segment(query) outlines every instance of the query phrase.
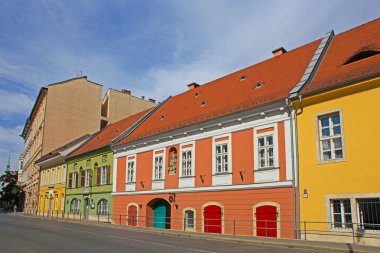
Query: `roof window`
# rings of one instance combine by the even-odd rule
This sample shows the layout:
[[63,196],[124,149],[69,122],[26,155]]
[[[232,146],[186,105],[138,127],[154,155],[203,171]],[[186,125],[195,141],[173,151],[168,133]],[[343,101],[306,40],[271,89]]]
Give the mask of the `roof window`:
[[198,97],[200,94],[200,92],[196,92],[194,95],[194,97]]
[[206,106],[207,102],[208,101],[202,101],[201,103],[201,107]]
[[247,76],[246,75],[242,75],[240,78],[240,81],[243,81],[247,79]]
[[255,89],[261,88],[264,84],[261,82],[257,82],[255,86]]
[[345,65],[353,63],[370,57],[380,54],[380,51],[378,50],[366,50],[359,52],[355,54],[346,60],[346,62],[342,65]]
[[164,120],[166,117],[166,115],[161,115],[160,118],[160,120]]

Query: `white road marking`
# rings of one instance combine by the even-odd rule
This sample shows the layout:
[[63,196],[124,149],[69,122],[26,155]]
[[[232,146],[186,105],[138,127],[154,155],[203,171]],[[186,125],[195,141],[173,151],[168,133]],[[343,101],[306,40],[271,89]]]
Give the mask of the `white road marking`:
[[216,253],[218,252],[212,251],[204,250],[192,248],[188,248],[175,245],[165,244],[153,242],[150,242],[142,240],[128,238],[115,236],[109,235],[107,236],[110,237],[125,240],[133,241],[146,244],[149,244],[162,246],[175,248],[182,249],[186,250],[199,252],[212,253]]

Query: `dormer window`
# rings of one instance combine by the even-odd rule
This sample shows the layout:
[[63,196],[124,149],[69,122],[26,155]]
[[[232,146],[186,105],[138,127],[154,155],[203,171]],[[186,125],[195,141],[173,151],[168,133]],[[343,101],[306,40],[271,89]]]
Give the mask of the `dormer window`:
[[362,60],[373,56],[378,55],[380,54],[380,51],[378,50],[366,50],[359,52],[355,54],[346,60],[346,62],[342,65],[345,65],[349,64]]
[[194,94],[194,97],[198,97],[200,94],[201,93],[197,92]]
[[255,89],[261,88],[264,84],[261,82],[257,82],[255,86]]
[[201,103],[201,107],[206,106],[207,105],[207,101],[202,101]]
[[164,120],[166,117],[166,115],[161,115],[160,118],[160,120]]
[[246,75],[243,75],[240,77],[240,81],[246,80],[247,78],[247,76]]

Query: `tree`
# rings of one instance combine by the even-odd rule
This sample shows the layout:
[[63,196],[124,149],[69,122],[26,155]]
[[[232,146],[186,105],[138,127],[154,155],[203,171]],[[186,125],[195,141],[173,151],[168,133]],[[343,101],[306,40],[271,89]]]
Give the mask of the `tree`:
[[12,210],[15,204],[19,202],[20,192],[16,184],[17,183],[18,173],[14,171],[12,171],[6,170],[5,172],[0,178],[2,189],[0,193],[0,207],[4,208],[6,210]]

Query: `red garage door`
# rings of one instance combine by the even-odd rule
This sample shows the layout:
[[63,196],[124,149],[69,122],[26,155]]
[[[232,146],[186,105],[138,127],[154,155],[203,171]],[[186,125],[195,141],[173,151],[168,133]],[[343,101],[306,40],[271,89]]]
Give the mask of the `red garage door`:
[[261,206],[256,208],[256,222],[257,236],[276,237],[277,237],[277,209],[275,206],[265,205],[266,206]]
[[222,231],[222,214],[221,207],[214,205],[209,205],[211,206],[207,206],[204,210],[204,231],[207,233],[221,233]]
[[128,219],[127,224],[131,226],[137,226],[137,207],[134,205],[132,205],[128,207]]

